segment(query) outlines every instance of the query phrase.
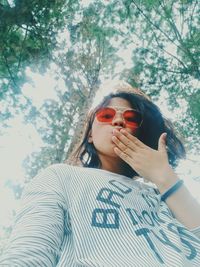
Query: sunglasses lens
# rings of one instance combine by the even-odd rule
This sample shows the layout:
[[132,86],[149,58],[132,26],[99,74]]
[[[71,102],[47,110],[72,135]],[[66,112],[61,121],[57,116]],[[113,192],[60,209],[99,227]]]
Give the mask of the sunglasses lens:
[[[141,125],[142,119],[142,117],[140,113],[134,110],[126,110],[123,114],[124,119],[126,123],[129,127],[136,128],[137,128]],[[97,110],[96,117],[99,122],[110,123],[111,123],[114,118],[116,113],[115,109],[107,107]]]
[[111,122],[113,119],[115,115],[115,110],[110,108],[103,108],[101,109],[96,113],[96,117],[99,122]]
[[124,115],[124,118],[127,124],[128,125],[133,127],[136,128],[140,126],[142,119],[141,114],[139,112],[131,110],[127,110],[129,111],[125,111],[123,115]]

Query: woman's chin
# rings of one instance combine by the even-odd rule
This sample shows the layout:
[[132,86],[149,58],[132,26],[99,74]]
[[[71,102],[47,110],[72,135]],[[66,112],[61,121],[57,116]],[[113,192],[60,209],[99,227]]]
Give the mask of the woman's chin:
[[114,158],[116,158],[116,159],[120,157],[115,153],[114,149],[115,145],[114,145],[110,147],[109,148],[109,149],[102,151],[101,152],[102,155]]

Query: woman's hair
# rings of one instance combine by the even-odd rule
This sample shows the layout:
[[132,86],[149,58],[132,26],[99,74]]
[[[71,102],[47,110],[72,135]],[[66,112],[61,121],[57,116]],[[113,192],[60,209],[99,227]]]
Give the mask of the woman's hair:
[[[84,167],[95,168],[101,168],[101,163],[96,150],[93,143],[88,142],[89,137],[92,127],[93,122],[95,118],[95,114],[98,109],[104,106],[107,106],[112,98],[118,97],[127,100],[130,104],[132,108],[137,109],[141,113],[143,120],[142,124],[136,137],[148,146],[154,149],[158,150],[158,141],[160,136],[163,132],[167,133],[166,143],[169,163],[173,167],[177,166],[178,160],[185,157],[185,151],[184,147],[182,143],[176,135],[173,128],[172,123],[168,119],[164,118],[159,109],[145,94],[140,91],[136,92],[118,91],[119,92],[112,93],[106,96],[97,107],[92,110],[89,114],[87,119],[85,131],[83,135],[82,141],[76,150],[73,154],[74,158],[78,159]],[[126,162],[124,165],[124,171],[127,177],[131,177],[138,176],[137,172],[135,172]]]

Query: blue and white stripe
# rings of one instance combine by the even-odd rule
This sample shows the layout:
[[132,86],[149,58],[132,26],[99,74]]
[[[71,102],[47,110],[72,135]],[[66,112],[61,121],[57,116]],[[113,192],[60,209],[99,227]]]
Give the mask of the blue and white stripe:
[[[51,166],[40,173],[27,185],[22,198],[20,211],[17,216],[14,228],[6,249],[0,259],[0,267],[87,267],[148,267],[152,266],[183,267],[200,267],[200,227],[188,232],[191,236],[190,247],[184,241],[188,238],[182,233],[178,233],[178,227],[184,228],[176,219],[172,217],[166,204],[160,201],[160,195],[156,195],[152,187],[139,181],[134,181],[130,178],[103,170],[70,166],[65,164],[59,164]],[[107,210],[115,208],[119,216],[119,228],[107,228],[92,226],[92,215],[95,209]],[[159,218],[166,222],[160,225],[156,224],[152,226],[143,218],[134,224],[126,209],[134,209],[140,214],[146,210],[157,212]],[[97,196],[103,187],[118,192],[112,195],[112,200],[117,206],[98,200]],[[153,252],[145,238],[136,235],[136,231],[144,228],[151,232],[151,240],[155,248]],[[130,193],[123,193],[111,184],[112,179],[130,189]],[[157,199],[155,207],[149,208],[141,194]],[[191,247],[196,253],[192,260],[188,258],[191,254]],[[155,255],[155,250],[164,261],[161,263]],[[180,252],[176,251],[173,246],[179,248]],[[170,225],[174,227],[170,232],[169,228]],[[101,221],[103,217],[98,219]],[[106,191],[104,197],[106,198]]]

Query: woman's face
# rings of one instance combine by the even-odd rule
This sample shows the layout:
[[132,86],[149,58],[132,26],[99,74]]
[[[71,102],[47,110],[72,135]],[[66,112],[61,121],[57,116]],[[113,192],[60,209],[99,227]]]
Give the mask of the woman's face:
[[101,161],[103,167],[106,160],[107,161],[113,159],[111,158],[115,159],[115,165],[116,163],[116,159],[121,160],[115,153],[113,149],[115,145],[112,140],[113,133],[113,129],[117,129],[124,128],[130,133],[134,135],[138,134],[137,133],[137,130],[127,123],[126,122],[123,116],[123,111],[132,109],[130,103],[126,100],[122,98],[117,97],[113,97],[110,101],[107,106],[115,108],[117,111],[115,115],[112,120],[108,122],[104,122],[98,121],[97,117],[95,117],[89,139],[89,142],[93,144],[97,151],[97,153]]

